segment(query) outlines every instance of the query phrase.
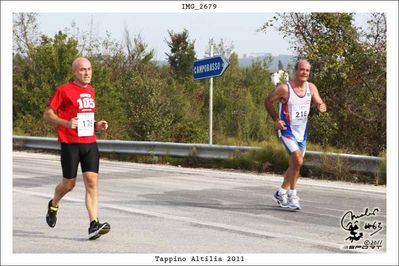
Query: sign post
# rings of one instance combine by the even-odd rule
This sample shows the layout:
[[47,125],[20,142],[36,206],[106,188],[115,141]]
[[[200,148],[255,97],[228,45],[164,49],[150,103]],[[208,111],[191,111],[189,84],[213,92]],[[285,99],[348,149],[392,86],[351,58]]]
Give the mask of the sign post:
[[211,45],[210,50],[210,55],[211,57],[199,60],[193,62],[193,76],[194,80],[198,80],[206,78],[210,78],[209,107],[209,144],[212,144],[213,124],[213,77],[220,76],[222,75],[229,65],[228,60],[220,56],[213,56],[213,45]]
[[[212,145],[213,143],[213,76],[212,76],[209,81],[209,87],[210,85],[209,94],[209,134],[208,132],[209,138],[209,144]],[[210,56],[213,57],[213,44],[211,44],[210,49]]]

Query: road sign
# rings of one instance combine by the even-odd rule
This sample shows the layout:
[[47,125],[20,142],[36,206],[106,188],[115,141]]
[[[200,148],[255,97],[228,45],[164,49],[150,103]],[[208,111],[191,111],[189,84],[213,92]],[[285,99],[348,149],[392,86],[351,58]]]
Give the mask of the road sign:
[[199,60],[193,62],[193,78],[196,80],[213,77],[220,76],[222,75],[229,65],[229,61],[221,56],[214,56],[216,57],[211,57]]

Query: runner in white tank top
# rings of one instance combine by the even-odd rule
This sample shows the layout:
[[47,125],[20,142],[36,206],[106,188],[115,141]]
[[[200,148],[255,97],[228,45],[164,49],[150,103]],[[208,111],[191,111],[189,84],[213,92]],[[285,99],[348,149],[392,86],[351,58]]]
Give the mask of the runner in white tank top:
[[[306,147],[307,131],[308,133],[307,123],[310,107],[310,103],[313,102],[320,112],[326,112],[327,108],[325,104],[321,98],[315,85],[308,82],[310,71],[310,63],[306,60],[299,60],[295,66],[295,79],[287,83],[278,85],[276,89],[268,95],[265,101],[265,107],[268,113],[274,122],[275,129],[277,129],[279,137],[290,155],[289,162],[289,167],[285,173],[283,183],[279,189],[272,197],[281,207],[287,207],[291,209],[301,209],[296,191],[296,187],[301,166],[302,166]],[[273,104],[280,100],[280,104],[279,115],[275,110]]]

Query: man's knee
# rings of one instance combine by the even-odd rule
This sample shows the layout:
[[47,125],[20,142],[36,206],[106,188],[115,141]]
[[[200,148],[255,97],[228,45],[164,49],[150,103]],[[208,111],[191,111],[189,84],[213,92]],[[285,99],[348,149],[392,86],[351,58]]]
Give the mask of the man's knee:
[[76,183],[76,179],[68,179],[64,178],[62,184],[62,186],[64,190],[69,192],[69,191],[73,190],[73,187],[74,189]]
[[83,175],[85,183],[86,188],[91,189],[93,189],[97,187],[97,181],[98,177],[97,173],[91,172],[84,172]]
[[297,157],[297,163],[298,167],[300,167],[304,164],[303,163],[304,160],[302,155],[301,155]]
[[300,151],[296,151],[291,154],[291,158],[292,166],[298,169],[303,165],[303,157]]

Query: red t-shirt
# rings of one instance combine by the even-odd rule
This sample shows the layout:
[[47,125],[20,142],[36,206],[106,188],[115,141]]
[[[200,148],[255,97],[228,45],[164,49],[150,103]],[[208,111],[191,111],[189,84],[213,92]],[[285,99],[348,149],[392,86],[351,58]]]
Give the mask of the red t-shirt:
[[94,124],[95,102],[94,101],[95,95],[93,87],[89,85],[82,87],[71,81],[70,83],[64,84],[58,87],[58,88],[50,100],[48,106],[57,112],[58,117],[69,121],[71,118],[78,117],[78,128],[73,129],[62,126],[58,126],[58,140],[62,143],[91,143],[96,141],[96,137],[95,133]]

